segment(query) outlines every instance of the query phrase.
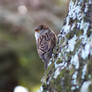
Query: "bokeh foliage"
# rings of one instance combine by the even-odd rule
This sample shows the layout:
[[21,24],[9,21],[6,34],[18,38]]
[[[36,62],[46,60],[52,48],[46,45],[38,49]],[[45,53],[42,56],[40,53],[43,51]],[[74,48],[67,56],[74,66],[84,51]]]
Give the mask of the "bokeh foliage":
[[[5,23],[0,23],[0,55],[2,58],[1,54],[2,56],[4,52],[5,54],[7,53],[8,55],[10,51],[14,51],[12,52],[17,55],[14,56],[17,56],[18,60],[15,60],[16,58],[13,60],[14,64],[14,66],[17,65],[18,65],[18,70],[16,66],[15,71],[16,71],[15,73],[18,83],[19,84],[23,85],[31,89],[32,86],[35,85],[39,85],[41,77],[42,77],[43,71],[43,65],[37,54],[35,42],[34,36],[33,34],[31,35],[26,34],[26,32],[14,33],[12,32],[14,29],[11,30],[12,26],[12,24],[8,24],[8,25]],[[0,64],[3,68],[4,70],[6,67],[8,67],[3,64],[2,63],[4,61],[0,60],[1,61],[1,64]],[[9,62],[6,57],[2,57],[5,58],[6,58],[6,61],[9,65],[10,63],[12,67],[13,65],[12,66],[12,62]],[[6,76],[2,73],[0,76],[4,76],[4,77]],[[14,67],[11,68],[11,69],[12,70]],[[9,57],[12,58],[12,56]],[[7,74],[8,76],[8,71]],[[30,83],[30,87],[29,85]]]

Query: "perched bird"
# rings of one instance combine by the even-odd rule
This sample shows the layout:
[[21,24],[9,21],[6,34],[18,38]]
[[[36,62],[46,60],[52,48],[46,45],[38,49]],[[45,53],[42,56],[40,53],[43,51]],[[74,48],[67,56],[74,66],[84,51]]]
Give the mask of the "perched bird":
[[48,67],[48,64],[50,59],[52,55],[53,49],[55,47],[56,43],[56,35],[55,34],[48,26],[44,25],[40,25],[36,27],[35,30],[35,34],[37,49],[38,53],[40,57],[44,63],[44,65],[45,71]]

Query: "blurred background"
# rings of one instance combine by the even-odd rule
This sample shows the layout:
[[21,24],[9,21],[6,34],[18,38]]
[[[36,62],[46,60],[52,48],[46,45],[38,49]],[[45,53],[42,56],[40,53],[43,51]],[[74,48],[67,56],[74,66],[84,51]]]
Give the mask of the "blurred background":
[[0,0],[0,92],[36,92],[39,88],[41,84],[41,77],[43,76],[44,72],[44,66],[42,62],[37,53],[36,48],[34,33],[34,29],[37,25],[42,24],[46,24],[50,26],[55,32],[57,34],[58,34],[62,26],[64,19],[65,15],[66,16],[68,4],[68,0]]

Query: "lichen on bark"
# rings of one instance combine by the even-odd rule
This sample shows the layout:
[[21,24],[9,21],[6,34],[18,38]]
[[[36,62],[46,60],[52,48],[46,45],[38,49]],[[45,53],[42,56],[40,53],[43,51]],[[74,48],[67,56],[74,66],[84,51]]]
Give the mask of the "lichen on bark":
[[58,40],[57,45],[55,49],[51,59],[50,58],[50,63],[48,68],[46,72],[45,71],[45,75],[42,79],[42,85],[39,91],[37,92],[91,92],[92,86],[92,1],[90,0],[71,0],[69,6],[69,10],[64,22],[64,24],[61,30],[59,35],[58,36]]

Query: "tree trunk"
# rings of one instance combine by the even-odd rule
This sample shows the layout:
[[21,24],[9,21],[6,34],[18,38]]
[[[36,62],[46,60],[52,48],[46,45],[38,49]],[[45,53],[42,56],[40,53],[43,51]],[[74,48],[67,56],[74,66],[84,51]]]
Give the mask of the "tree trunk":
[[64,24],[60,33],[58,36],[58,40],[57,45],[54,51],[53,52],[52,58],[51,58],[48,69],[45,73],[45,75],[42,79],[42,85],[39,91],[37,92],[92,92],[91,89],[92,91],[92,0],[70,0],[69,9],[68,13],[65,19]]

